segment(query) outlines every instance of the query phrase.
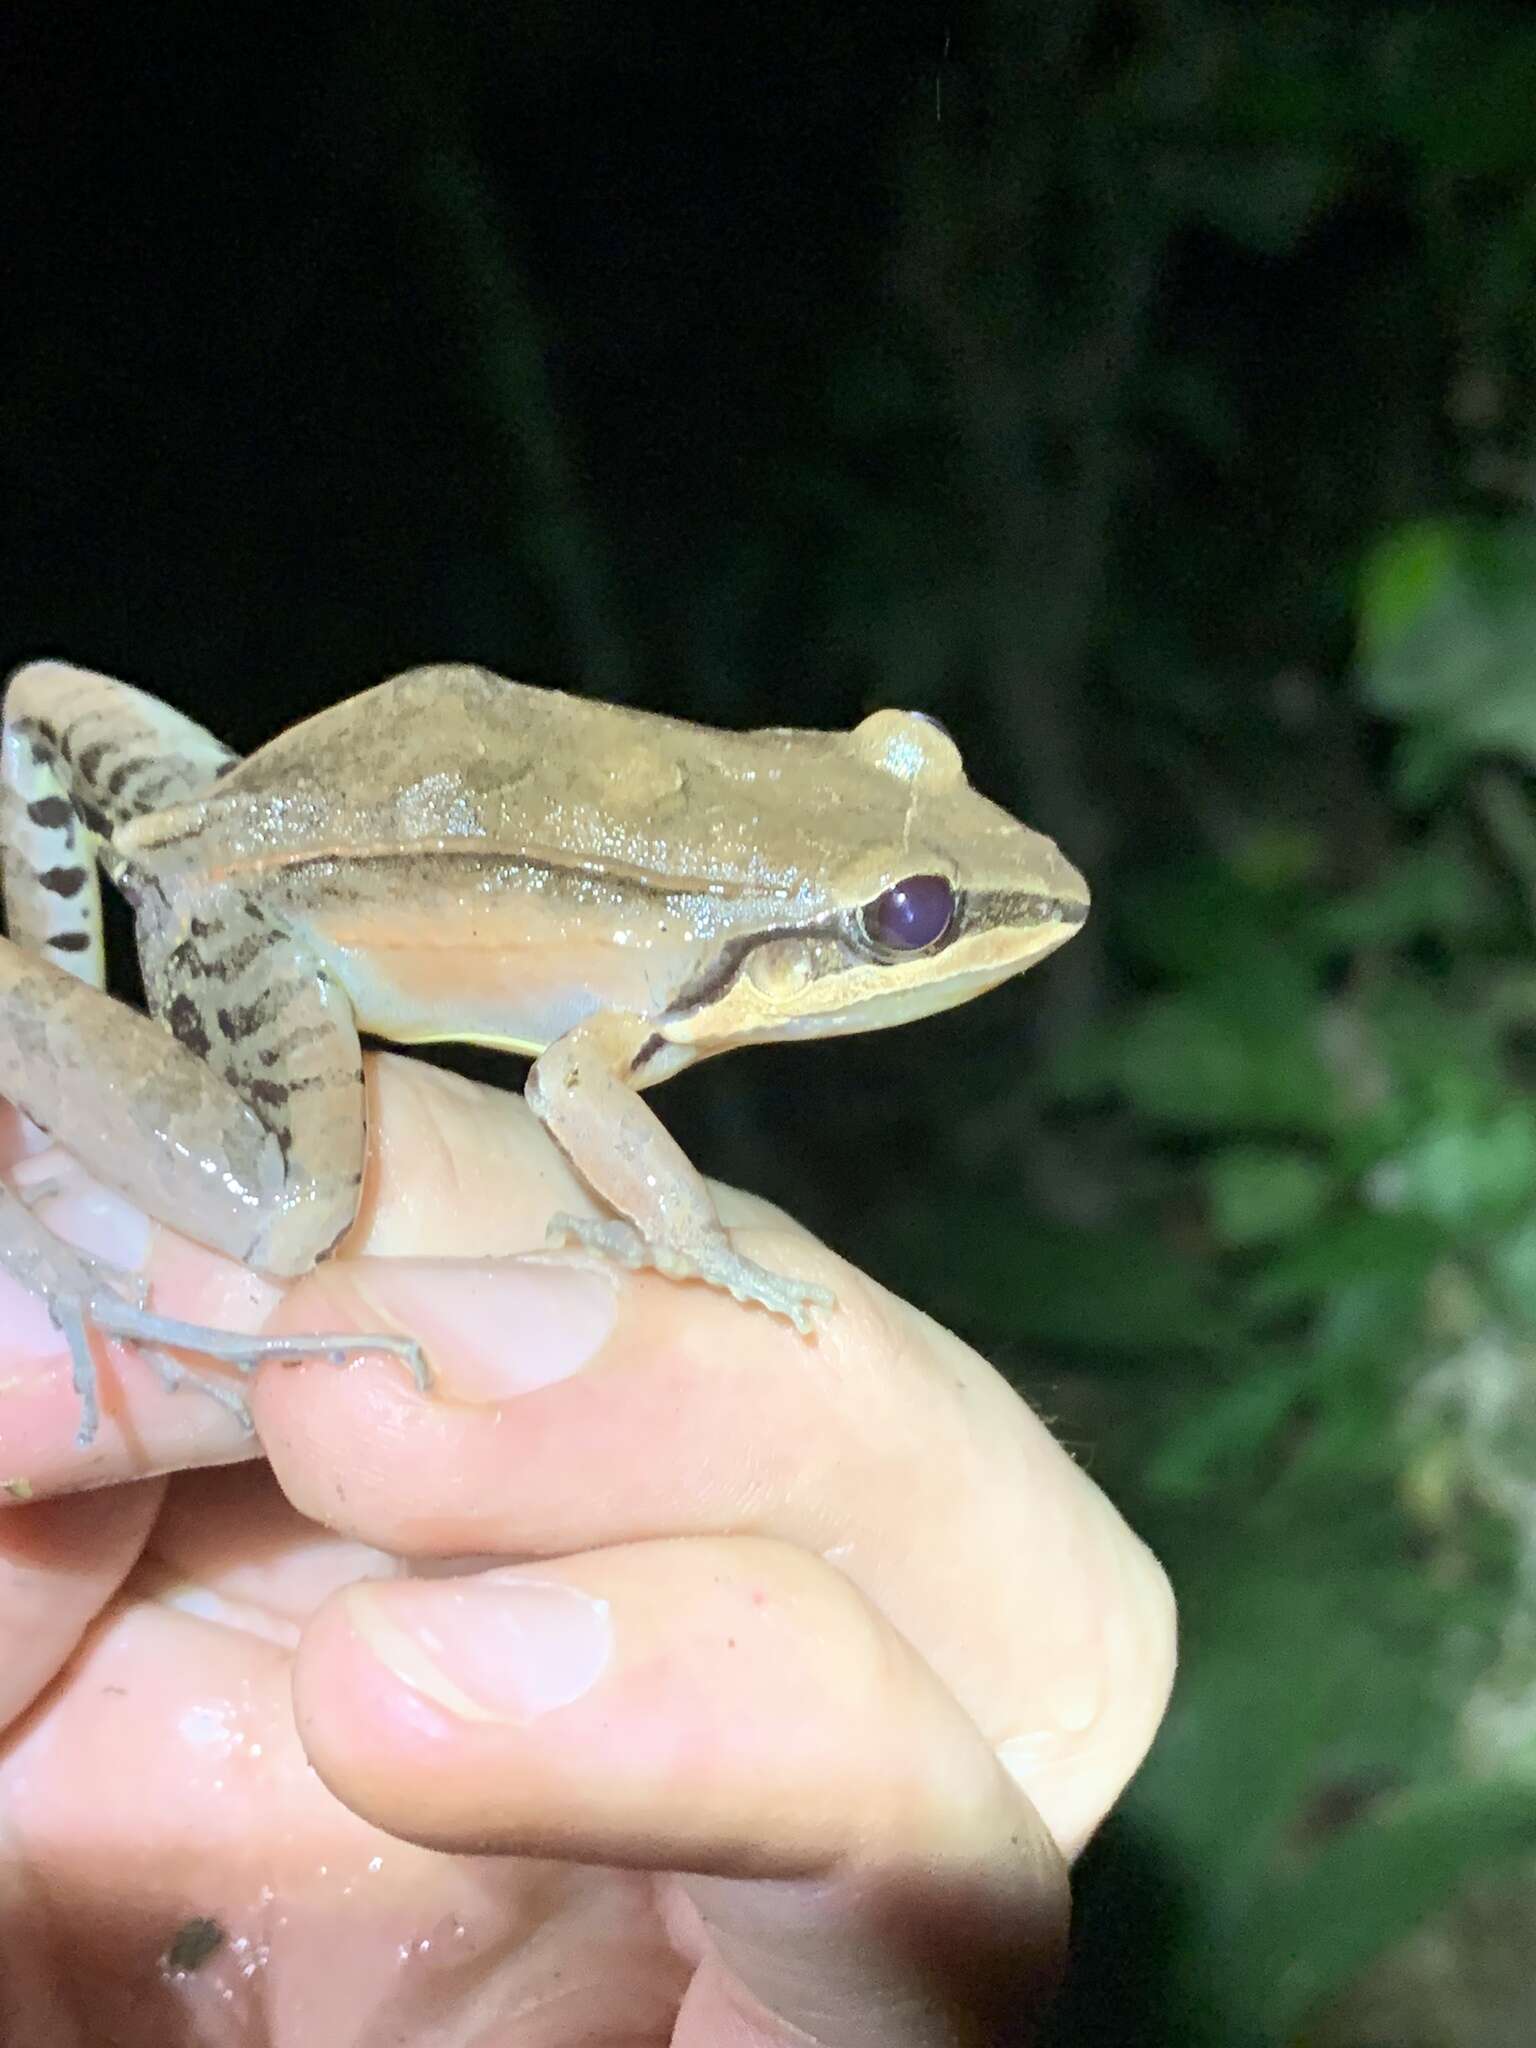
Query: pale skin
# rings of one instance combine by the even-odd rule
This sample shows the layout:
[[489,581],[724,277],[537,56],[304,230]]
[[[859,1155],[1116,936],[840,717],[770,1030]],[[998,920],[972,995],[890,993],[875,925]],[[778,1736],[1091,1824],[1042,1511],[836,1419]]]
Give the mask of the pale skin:
[[522,2048],[915,2048],[1027,2040],[1059,1955],[1065,1867],[1134,1771],[1161,1713],[1172,1665],[1171,1606],[1158,1568],[1089,1481],[978,1356],[754,1202],[722,1193],[721,1212],[747,1250],[834,1287],[841,1307],[816,1344],[716,1293],[539,1247],[552,1210],[583,1200],[567,1165],[520,1103],[394,1058],[373,1073],[374,1166],[357,1237],[287,1296],[101,1197],[54,1156],[22,1168],[61,1187],[41,1208],[52,1225],[140,1264],[174,1313],[277,1328],[385,1326],[431,1346],[440,1384],[423,1397],[388,1359],[264,1368],[252,1396],[270,1463],[162,1480],[141,1475],[251,1455],[227,1410],[170,1393],[112,1346],[96,1443],[80,1450],[63,1336],[5,1281],[2,1442],[40,1497],[0,1515],[0,1840],[8,1906],[0,1918],[0,2030],[13,2048],[110,2039],[124,2048],[392,2040]]
[[[1056,847],[971,789],[951,738],[922,715],[880,710],[849,732],[726,732],[527,687],[461,664],[409,671],[288,731],[245,760],[168,705],[111,677],[47,661],[17,671],[6,690],[0,763],[0,834],[9,943],[0,943],[0,1093],[154,1218],[271,1275],[295,1277],[327,1255],[354,1220],[368,1148],[358,1031],[404,1042],[454,1038],[533,1054],[528,1104],[612,1215],[557,1215],[551,1231],[619,1261],[714,1287],[811,1335],[836,1298],[822,1282],[767,1267],[732,1243],[701,1177],[644,1103],[640,1092],[697,1060],[753,1042],[874,1029],[970,1000],[1070,939],[1087,912],[1087,887]],[[0,1187],[0,1266],[40,1298],[69,1343],[84,1447],[97,1430],[96,1339],[134,1337],[169,1385],[193,1380],[248,1422],[228,1377],[198,1372],[197,1354],[243,1369],[303,1347],[302,1335],[256,1338],[174,1317],[60,1240],[16,1192]],[[105,873],[131,904],[150,1017],[104,995],[99,875]],[[395,1350],[424,1389],[430,1366],[415,1343],[374,1332],[371,1348]]]

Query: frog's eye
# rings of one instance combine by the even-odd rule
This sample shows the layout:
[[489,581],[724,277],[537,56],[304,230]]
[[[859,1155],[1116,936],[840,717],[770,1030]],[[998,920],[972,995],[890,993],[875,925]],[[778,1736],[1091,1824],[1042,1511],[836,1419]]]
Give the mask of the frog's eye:
[[888,888],[859,912],[864,934],[877,950],[895,954],[921,951],[935,946],[951,928],[957,908],[954,888],[945,877],[930,874],[909,877]]

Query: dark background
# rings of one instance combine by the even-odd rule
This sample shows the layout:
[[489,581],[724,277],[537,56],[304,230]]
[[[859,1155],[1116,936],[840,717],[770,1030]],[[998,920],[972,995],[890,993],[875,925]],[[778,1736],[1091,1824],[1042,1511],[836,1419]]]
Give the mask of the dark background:
[[450,659],[723,723],[849,724],[883,702],[941,715],[985,790],[1061,840],[1097,891],[1090,929],[1040,973],[972,1008],[887,1036],[756,1053],[680,1081],[659,1106],[705,1167],[780,1199],[849,1255],[968,1334],[1023,1386],[1169,1561],[1186,1609],[1186,1673],[1164,1743],[1083,1868],[1079,1967],[1059,2028],[1064,2042],[1391,2047],[1532,2039],[1536,1557],[1536,971],[1536,529],[1531,522],[1536,226],[1536,32],[1526,11],[1489,5],[1009,4],[724,7],[697,18],[649,3],[208,7],[16,6],[4,18],[1,600],[8,662],[54,652],[160,691],[240,747],[416,661]]

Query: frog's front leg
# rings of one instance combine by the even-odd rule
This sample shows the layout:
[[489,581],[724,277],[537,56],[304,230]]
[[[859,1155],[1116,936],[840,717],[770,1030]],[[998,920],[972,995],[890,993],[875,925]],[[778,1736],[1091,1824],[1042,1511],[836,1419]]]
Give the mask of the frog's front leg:
[[677,1278],[697,1278],[788,1318],[803,1335],[812,1333],[814,1308],[832,1306],[834,1296],[822,1286],[773,1273],[733,1250],[703,1178],[637,1093],[629,1077],[655,1036],[655,1021],[633,1013],[608,1012],[585,1020],[538,1056],[524,1092],[531,1107],[589,1184],[628,1221],[556,1216],[550,1227],[555,1240],[574,1239],[629,1266],[650,1266]]

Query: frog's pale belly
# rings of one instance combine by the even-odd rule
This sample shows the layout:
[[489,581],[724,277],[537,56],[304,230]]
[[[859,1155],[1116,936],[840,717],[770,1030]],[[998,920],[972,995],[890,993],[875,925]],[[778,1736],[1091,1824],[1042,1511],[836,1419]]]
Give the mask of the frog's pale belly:
[[612,902],[583,908],[533,888],[512,888],[495,896],[407,907],[358,899],[304,915],[301,923],[310,942],[348,996],[361,1029],[401,1042],[453,1041],[499,1045],[535,1055],[590,1015],[612,1009],[659,1017],[695,971],[696,950],[671,921],[661,922],[639,905],[616,917]]
[[417,949],[375,946],[353,949],[331,943],[322,948],[327,967],[347,993],[361,1029],[403,1043],[443,1040],[497,1045],[535,1055],[591,1014],[616,1007],[649,1013],[654,997],[641,961],[615,963],[611,950],[594,944],[585,956],[575,948],[562,958],[536,946],[501,950],[454,945]]

